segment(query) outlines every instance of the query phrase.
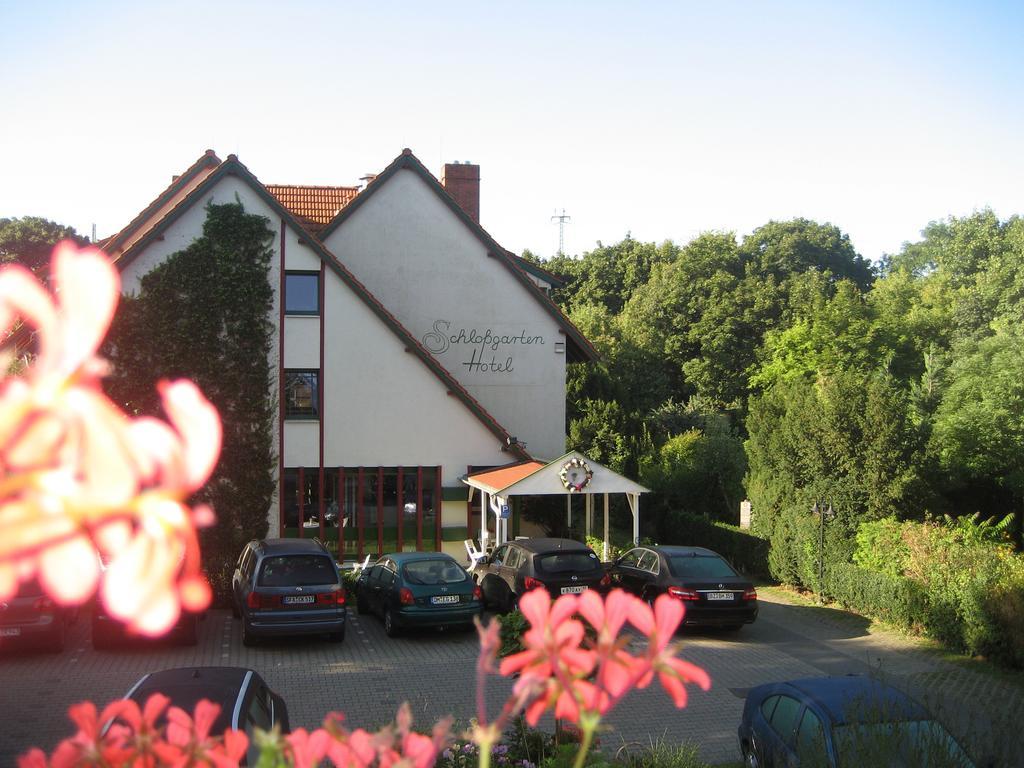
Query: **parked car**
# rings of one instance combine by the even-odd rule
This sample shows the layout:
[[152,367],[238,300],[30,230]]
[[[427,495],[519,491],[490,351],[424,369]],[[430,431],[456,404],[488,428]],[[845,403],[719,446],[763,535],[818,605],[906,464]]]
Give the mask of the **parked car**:
[[361,571],[355,587],[357,612],[361,614],[374,613],[382,618],[386,634],[392,638],[406,628],[419,627],[468,626],[482,611],[482,593],[464,568],[448,554],[435,552],[410,552],[384,555],[372,566]]
[[232,581],[234,615],[242,620],[242,641],[249,647],[261,638],[308,634],[327,634],[333,642],[344,641],[346,622],[346,599],[338,567],[323,543],[316,539],[287,538],[250,541],[244,548],[234,570]]
[[91,640],[93,648],[99,650],[108,650],[127,644],[136,642],[149,643],[171,643],[186,646],[197,645],[199,621],[204,618],[204,614],[182,610],[176,622],[164,635],[153,638],[130,631],[123,622],[109,615],[98,596],[93,605],[91,620]]
[[[150,637],[133,632],[121,621],[109,614],[98,594],[93,603],[91,618],[91,642],[94,649],[105,650],[116,648],[129,643],[170,643],[187,646],[195,645],[198,640],[198,622],[205,617],[205,612],[199,613],[182,610],[174,625],[164,634],[158,637]],[[108,564],[105,557],[98,555],[100,569],[105,572]]]
[[604,590],[612,584],[596,554],[584,544],[570,539],[550,538],[530,539],[520,539],[503,544],[479,562],[474,570],[474,575],[482,590],[485,605],[507,612],[514,609],[522,595],[531,590],[539,588],[546,589],[553,598],[565,594],[578,594],[590,589]]
[[747,695],[738,735],[745,766],[755,768],[865,766],[949,768],[972,768],[974,764],[953,737],[926,709],[903,692],[867,676],[852,675],[843,677],[821,677],[766,684],[752,688]]
[[78,609],[59,605],[46,595],[38,581],[33,578],[21,584],[15,595],[0,602],[0,647],[19,645],[25,647],[35,647],[46,651],[58,653],[64,650],[67,627],[77,619]]
[[608,569],[612,583],[650,602],[663,593],[682,600],[686,608],[683,621],[685,625],[719,626],[729,629],[739,629],[742,625],[754,622],[758,613],[757,594],[752,582],[738,574],[726,560],[711,550],[699,547],[667,546],[634,547],[615,560]]
[[[242,765],[256,765],[260,749],[253,738],[255,727],[267,731],[278,725],[284,735],[290,731],[287,706],[282,698],[273,692],[258,673],[250,669],[234,667],[184,667],[164,670],[146,674],[134,684],[125,696],[142,706],[152,693],[161,693],[170,698],[170,706],[178,706],[191,716],[198,702],[204,698],[220,705],[220,711],[210,730],[211,735],[221,736],[227,728],[245,731],[249,738],[249,747]],[[166,709],[163,716],[156,724],[159,728],[166,723]]]

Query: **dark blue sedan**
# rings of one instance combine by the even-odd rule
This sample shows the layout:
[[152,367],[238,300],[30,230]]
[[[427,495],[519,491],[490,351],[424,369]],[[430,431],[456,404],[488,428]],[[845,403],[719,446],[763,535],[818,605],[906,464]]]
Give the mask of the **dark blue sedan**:
[[852,675],[843,677],[822,677],[767,684],[755,687],[748,693],[738,734],[746,768],[840,767],[865,766],[951,768],[973,768],[974,764],[951,735],[926,709],[902,692],[869,677]]

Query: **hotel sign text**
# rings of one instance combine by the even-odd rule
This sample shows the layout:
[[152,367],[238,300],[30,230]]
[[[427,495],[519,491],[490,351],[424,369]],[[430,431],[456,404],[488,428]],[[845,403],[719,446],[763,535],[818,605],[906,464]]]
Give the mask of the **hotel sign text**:
[[509,354],[509,348],[546,344],[541,335],[529,335],[525,329],[516,334],[501,333],[491,328],[461,328],[453,329],[451,321],[440,319],[434,322],[433,330],[425,334],[421,341],[426,349],[436,355],[445,354],[452,346],[469,347],[463,354],[464,359],[460,362],[471,372],[499,374],[514,372],[513,355]]

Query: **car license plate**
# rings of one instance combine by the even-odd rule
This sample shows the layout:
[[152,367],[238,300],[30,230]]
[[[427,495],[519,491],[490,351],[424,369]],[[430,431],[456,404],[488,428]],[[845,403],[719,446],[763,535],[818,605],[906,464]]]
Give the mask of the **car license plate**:
[[22,630],[18,627],[12,627],[8,628],[0,628],[0,636],[5,637],[15,637],[20,636]]
[[587,591],[588,587],[586,586],[571,586],[567,587],[561,587],[561,594],[579,594]]
[[725,600],[729,601],[733,600],[733,593],[729,592],[708,592],[706,595],[706,599],[710,601],[712,600],[719,601]]
[[440,596],[432,596],[430,601],[434,604],[450,604],[459,602],[459,595],[442,595]]
[[284,596],[282,601],[284,605],[299,604],[309,604],[315,602],[315,595],[302,595],[300,596]]

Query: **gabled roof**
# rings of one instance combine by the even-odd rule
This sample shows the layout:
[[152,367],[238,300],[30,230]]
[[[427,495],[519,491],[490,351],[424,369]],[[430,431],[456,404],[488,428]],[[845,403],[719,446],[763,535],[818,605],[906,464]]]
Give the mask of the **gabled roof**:
[[473,473],[466,478],[472,478],[472,486],[493,494],[509,486],[542,469],[546,466],[543,462],[535,461],[527,461],[495,469]]
[[133,236],[142,231],[148,223],[151,227],[155,222],[151,219],[176,196],[192,184],[196,184],[204,174],[212,172],[221,162],[212,149],[207,149],[199,159],[182,174],[173,178],[169,186],[121,231],[97,244],[105,252],[113,258],[117,251],[126,247]]
[[562,482],[561,473],[570,461],[575,460],[586,465],[592,473],[588,483],[583,490],[572,494],[626,493],[631,494],[646,493],[650,490],[591,459],[577,451],[571,451],[546,464],[535,461],[523,462],[500,468],[471,473],[461,479],[465,484],[496,496],[507,497],[517,495],[565,495],[571,492]]
[[304,227],[310,232],[317,233],[333,219],[339,211],[351,202],[359,192],[359,187],[342,187],[299,185],[284,185],[266,184],[266,189],[286,208],[303,223]]
[[[423,363],[447,388],[449,394],[459,399],[484,426],[496,436],[503,445],[523,459],[530,459],[529,455],[494,418],[382,304],[319,240],[311,235],[304,241],[319,257],[398,338],[405,346],[406,351],[417,356]],[[294,215],[232,154],[214,172],[209,175],[154,226],[113,261],[120,270],[126,266],[198,200],[226,176],[235,176],[249,185],[269,207],[279,214],[286,224],[298,233],[306,231]]]
[[357,196],[334,217],[319,233],[320,240],[324,240],[346,220],[396,173],[400,170],[407,169],[417,173],[487,249],[489,257],[495,258],[504,265],[526,290],[558,324],[567,339],[567,359],[572,362],[582,362],[597,358],[598,354],[591,344],[554,303],[527,275],[521,259],[500,246],[480,225],[471,218],[438,181],[408,149],[403,149],[402,153]]

